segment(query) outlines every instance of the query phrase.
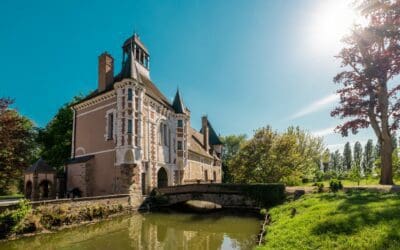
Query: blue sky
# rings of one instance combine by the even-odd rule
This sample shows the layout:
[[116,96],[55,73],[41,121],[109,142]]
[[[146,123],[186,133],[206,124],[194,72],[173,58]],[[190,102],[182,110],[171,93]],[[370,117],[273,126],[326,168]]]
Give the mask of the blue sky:
[[0,59],[0,95],[15,98],[17,109],[40,126],[45,126],[61,105],[80,93],[86,94],[97,87],[97,56],[105,50],[114,55],[117,74],[121,64],[121,46],[124,40],[136,30],[150,51],[151,59],[151,78],[168,98],[172,98],[179,85],[185,103],[192,112],[192,126],[199,128],[201,115],[207,114],[216,130],[222,135],[245,133],[251,136],[255,129],[269,124],[280,131],[291,125],[297,125],[325,138],[325,144],[337,149],[345,142],[359,140],[363,142],[374,137],[370,129],[363,131],[356,136],[345,138],[330,132],[340,121],[329,116],[330,111],[337,101],[334,94],[337,87],[331,80],[339,70],[339,62],[333,58],[340,48],[339,40],[345,24],[342,10],[336,4],[340,0],[236,1],[194,0],[190,1],[132,1],[19,1],[3,0],[0,4]]

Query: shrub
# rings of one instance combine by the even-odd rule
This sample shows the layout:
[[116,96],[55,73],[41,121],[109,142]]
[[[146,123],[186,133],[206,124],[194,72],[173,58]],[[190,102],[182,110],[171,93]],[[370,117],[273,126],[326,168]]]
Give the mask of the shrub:
[[270,184],[256,184],[246,185],[240,186],[242,185],[236,185],[238,189],[242,189],[249,197],[257,202],[259,206],[264,207],[270,207],[281,203],[286,199],[285,190],[285,184],[276,184],[272,183]]
[[317,191],[318,193],[322,193],[323,192],[324,184],[320,182],[315,182],[317,183],[313,183],[313,186],[317,187]]
[[4,238],[11,234],[21,230],[22,226],[23,225],[20,225],[27,215],[31,210],[31,207],[28,200],[22,199],[14,210],[10,210],[8,209],[4,211],[4,212],[0,214],[0,238]]
[[342,185],[341,181],[334,179],[333,178],[330,182],[330,189],[332,192],[336,192],[342,189],[343,189],[343,185]]

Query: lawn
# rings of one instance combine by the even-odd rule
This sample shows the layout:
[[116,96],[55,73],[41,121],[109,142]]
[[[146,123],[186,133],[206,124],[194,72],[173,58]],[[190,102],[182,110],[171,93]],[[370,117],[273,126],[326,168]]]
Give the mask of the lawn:
[[[281,205],[271,209],[270,211],[272,222],[268,228],[265,245],[257,249],[400,249],[400,195],[392,193],[364,192],[359,192],[345,193],[341,192],[336,194],[331,193],[315,194],[309,194],[304,196],[298,200]],[[292,217],[293,209],[296,209],[296,214]]]
[[15,199],[23,198],[25,196],[21,194],[11,194],[13,195],[8,195],[0,196],[0,201],[4,200]]
[[[378,185],[379,183],[379,179],[377,178],[369,178],[365,179],[362,179],[359,184],[362,185]],[[352,180],[346,179],[342,180],[340,180],[345,187],[352,186],[357,186],[358,184],[357,182]],[[309,183],[304,183],[300,185],[302,186],[311,186],[315,183],[313,182],[307,182]],[[400,184],[400,179],[399,177],[395,177],[393,181],[397,184]],[[329,187],[329,180],[324,180],[326,181],[322,181],[325,187]]]

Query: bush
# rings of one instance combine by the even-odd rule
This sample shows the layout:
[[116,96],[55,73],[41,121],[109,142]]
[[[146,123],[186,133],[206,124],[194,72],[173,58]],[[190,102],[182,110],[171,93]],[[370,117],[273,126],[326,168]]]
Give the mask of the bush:
[[324,184],[320,182],[315,182],[317,183],[313,183],[313,186],[317,187],[317,191],[318,193],[322,193],[323,192]]
[[19,231],[23,230],[23,225],[21,225],[21,224],[27,215],[31,210],[31,207],[28,201],[24,199],[19,202],[17,206],[14,210],[10,210],[8,209],[4,211],[4,212],[0,214],[0,238],[4,238],[11,234],[16,233]]
[[246,185],[240,186],[242,185],[236,185],[238,189],[243,190],[249,197],[257,202],[259,206],[264,207],[270,207],[275,205],[280,204],[284,201],[286,197],[285,192],[285,184],[271,184],[254,184]]
[[336,192],[342,189],[343,189],[343,185],[342,185],[341,181],[334,179],[333,178],[330,182],[330,189],[332,192]]

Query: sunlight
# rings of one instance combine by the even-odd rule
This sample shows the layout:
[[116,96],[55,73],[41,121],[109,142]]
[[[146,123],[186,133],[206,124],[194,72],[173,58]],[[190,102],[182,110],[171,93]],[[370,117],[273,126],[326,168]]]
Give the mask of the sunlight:
[[315,50],[319,53],[326,53],[337,52],[341,45],[341,40],[351,29],[354,23],[358,23],[360,21],[360,17],[352,5],[352,0],[325,0],[319,2],[315,7],[310,19],[311,23],[309,24],[310,32],[310,44],[314,50]]

